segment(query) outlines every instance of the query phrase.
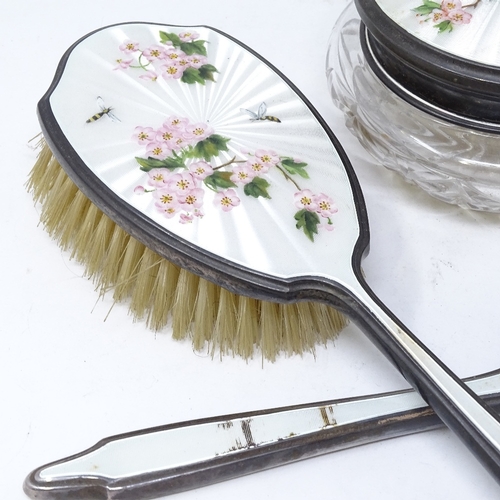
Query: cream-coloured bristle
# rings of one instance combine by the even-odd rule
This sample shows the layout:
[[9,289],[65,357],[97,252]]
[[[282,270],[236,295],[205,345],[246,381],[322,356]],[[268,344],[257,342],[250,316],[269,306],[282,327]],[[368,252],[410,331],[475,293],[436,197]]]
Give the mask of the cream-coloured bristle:
[[155,281],[153,292],[153,299],[147,322],[149,327],[156,331],[160,330],[166,326],[171,313],[175,297],[174,291],[176,288],[180,271],[178,267],[164,259],[160,259],[157,275]]
[[276,358],[276,354],[281,347],[283,334],[283,323],[280,306],[278,304],[265,301],[262,301],[260,311],[261,336],[260,343],[263,356],[267,359],[274,361]]
[[113,288],[113,296],[116,301],[122,301],[131,297],[137,281],[141,259],[145,249],[144,245],[133,238],[129,238],[128,242],[121,261],[120,270]]
[[291,355],[314,350],[316,345],[327,345],[347,323],[344,316],[334,309],[320,303],[275,304],[236,295],[176,266],[147,248],[108,218],[80,192],[52,155],[48,146],[44,143],[26,185],[34,199],[42,205],[41,220],[50,235],[77,260],[85,266],[85,275],[92,279],[101,295],[111,291],[115,301],[129,301],[131,314],[137,319],[143,319],[152,330],[159,331],[170,323],[176,339],[190,338],[196,350],[207,350],[214,356],[237,355],[247,359],[252,357],[257,349],[261,350],[263,358],[274,361],[280,352]]
[[211,353],[213,357],[218,351],[221,357],[230,353],[234,354],[234,337],[237,330],[237,296],[225,289],[220,289],[218,306],[212,339]]
[[254,352],[260,331],[258,320],[260,314],[258,300],[243,296],[238,296],[237,323],[237,329],[235,333],[234,352],[246,359],[251,358]]
[[193,320],[193,313],[199,286],[199,277],[181,268],[175,290],[175,297],[172,308],[172,320],[173,337],[176,339],[182,339],[187,337],[190,332],[191,324]]
[[292,353],[296,353],[297,349],[297,346],[302,346],[303,351],[314,351],[314,343],[315,337],[313,331],[313,329],[307,328],[307,325],[314,325],[313,320],[308,308],[308,304],[303,302],[295,304],[298,322],[297,329],[297,338],[296,342],[292,347]]
[[200,278],[198,287],[193,319],[192,333],[193,343],[194,350],[200,350],[212,339],[214,329],[219,298],[218,287],[212,283]]
[[[78,189],[64,173],[60,168],[60,174],[55,178],[52,186],[52,190],[48,192],[42,205],[41,221],[48,230],[50,235],[56,239],[59,239],[60,235],[64,230],[66,225],[66,215],[69,207],[72,205],[75,198],[78,194]],[[83,198],[88,207],[89,202],[80,193],[80,198]]]
[[108,249],[101,266],[100,270],[92,276],[101,294],[108,292],[118,281],[118,277],[121,271],[121,267],[123,259],[128,243],[131,238],[129,234],[119,227],[120,226],[115,225],[109,244]]
[[86,265],[86,275],[92,277],[99,273],[99,271],[102,267],[110,246],[111,239],[113,235],[115,224],[111,219],[103,214],[96,227],[88,246],[89,247],[85,255]]
[[48,194],[50,193],[56,179],[61,173],[62,169],[48,147],[41,141],[40,144],[41,147],[35,165],[30,173],[26,187],[32,194],[34,201],[38,203],[43,203]]
[[94,233],[97,226],[102,215],[102,213],[95,205],[91,204],[87,207],[85,215],[82,219],[79,227],[74,234],[74,239],[71,257],[82,263],[86,263],[88,254],[90,249],[90,242],[93,238]]
[[347,326],[348,322],[347,318],[337,310],[322,303],[314,303],[311,311],[315,319],[316,330],[318,333],[318,342],[326,346],[329,341],[335,340],[339,332],[343,330]]
[[151,305],[153,300],[154,286],[160,262],[159,256],[145,247],[142,252],[137,272],[137,276],[131,297],[130,308],[133,315],[138,319],[143,319],[148,316]]
[[283,351],[289,355],[295,354],[297,346],[301,346],[300,341],[299,318],[297,306],[296,304],[288,304],[286,305],[281,305],[281,313],[284,322],[283,327],[283,341],[282,345]]

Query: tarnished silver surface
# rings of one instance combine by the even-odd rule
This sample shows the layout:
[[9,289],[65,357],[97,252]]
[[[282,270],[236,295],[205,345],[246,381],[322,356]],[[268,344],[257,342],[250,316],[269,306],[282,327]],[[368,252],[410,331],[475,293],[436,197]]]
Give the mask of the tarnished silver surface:
[[[154,482],[165,482],[158,494],[175,493],[179,476],[184,476],[183,489],[195,488],[209,482],[195,475],[216,467],[221,478],[235,477],[289,462],[378,440],[430,429],[439,425],[432,411],[415,391],[396,392],[244,414],[210,418],[204,421],[173,424],[164,428],[144,430],[104,440],[85,452],[37,469],[25,481],[25,491],[33,498],[59,498],[63,493],[68,499],[97,488],[108,498],[121,491],[133,490],[137,498],[146,492],[152,482],[147,476],[155,473]],[[500,370],[469,379],[468,386],[482,397],[497,395],[500,391]],[[275,462],[268,459],[273,453],[278,457]],[[256,462],[251,465],[244,465],[245,460]],[[286,455],[287,450],[293,450],[294,454]]]
[[408,182],[417,185],[437,199],[469,209],[496,212],[500,212],[500,168],[498,160],[499,134],[467,128],[435,117],[412,106],[389,89],[374,74],[365,59],[360,46],[360,20],[352,2],[345,10],[339,19],[331,37],[327,61],[327,74],[331,94],[336,105],[344,112],[346,125],[378,163],[402,175]]

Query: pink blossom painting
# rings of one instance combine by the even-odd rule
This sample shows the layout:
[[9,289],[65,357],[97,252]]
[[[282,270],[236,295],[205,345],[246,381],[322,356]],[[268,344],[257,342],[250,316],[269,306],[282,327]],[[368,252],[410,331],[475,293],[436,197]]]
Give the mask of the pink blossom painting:
[[473,15],[466,9],[474,8],[479,4],[481,0],[475,0],[467,4],[463,4],[460,0],[444,0],[440,3],[430,0],[424,0],[423,4],[413,9],[417,16],[422,17],[424,22],[431,22],[439,33],[451,32],[455,26],[460,25],[469,24]]

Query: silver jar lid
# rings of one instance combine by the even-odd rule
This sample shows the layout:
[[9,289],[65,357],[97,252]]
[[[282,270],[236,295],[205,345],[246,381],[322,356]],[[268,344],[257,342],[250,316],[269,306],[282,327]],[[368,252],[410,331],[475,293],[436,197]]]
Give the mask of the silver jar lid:
[[354,0],[362,21],[361,43],[368,62],[376,74],[389,88],[412,104],[427,112],[458,124],[477,129],[500,132],[500,2],[496,0],[445,0],[438,2],[431,0]]

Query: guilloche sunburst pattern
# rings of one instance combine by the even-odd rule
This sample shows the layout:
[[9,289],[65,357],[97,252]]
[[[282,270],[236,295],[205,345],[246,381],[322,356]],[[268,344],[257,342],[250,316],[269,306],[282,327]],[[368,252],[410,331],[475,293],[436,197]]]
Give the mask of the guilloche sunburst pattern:
[[[209,250],[240,262],[237,253],[248,253],[248,244],[237,252],[225,251],[231,246],[226,228],[243,240],[252,235],[252,253],[265,261],[266,248],[280,234],[286,247],[316,243],[319,238],[334,241],[336,233],[356,217],[345,171],[336,150],[314,114],[284,79],[252,52],[217,31],[204,27],[189,28],[142,24],[130,24],[108,28],[95,33],[77,44],[67,62],[65,72],[51,98],[51,104],[68,140],[88,167],[114,192],[157,224],[196,242],[210,231],[212,244]],[[67,95],[77,91],[81,99],[69,99]],[[70,115],[67,109],[68,101],[75,107]],[[77,119],[91,115],[93,120]],[[353,233],[349,247],[357,237]]]

